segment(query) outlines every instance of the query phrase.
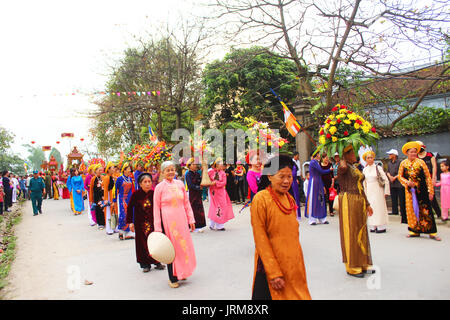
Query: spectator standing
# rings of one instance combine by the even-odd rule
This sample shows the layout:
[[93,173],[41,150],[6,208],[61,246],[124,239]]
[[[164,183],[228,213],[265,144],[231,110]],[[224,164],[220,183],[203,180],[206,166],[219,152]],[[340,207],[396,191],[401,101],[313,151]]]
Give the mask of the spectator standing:
[[398,179],[398,174],[400,163],[398,159],[398,152],[396,149],[392,149],[387,152],[389,156],[388,169],[386,174],[390,182],[390,194],[392,205],[392,215],[398,215],[398,207],[400,206],[401,219],[401,223],[407,224],[406,208],[405,201],[405,190],[404,188]]

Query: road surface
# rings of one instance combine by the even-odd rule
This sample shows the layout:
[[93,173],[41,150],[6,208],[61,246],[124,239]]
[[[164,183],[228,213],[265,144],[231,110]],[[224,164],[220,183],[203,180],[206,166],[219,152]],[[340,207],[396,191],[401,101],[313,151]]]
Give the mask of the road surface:
[[[174,290],[168,286],[167,270],[162,271],[153,269],[148,273],[143,273],[136,262],[134,240],[119,241],[117,234],[111,236],[90,226],[87,215],[74,216],[71,212],[68,200],[48,200],[43,201],[43,215],[33,216],[30,201],[25,204],[22,222],[16,227],[17,245],[17,254],[12,266],[4,299],[127,299],[176,300],[180,299],[197,300],[249,300],[251,295],[254,249],[253,239],[248,207],[239,215],[240,206],[234,206],[235,219],[227,223],[225,232],[207,230],[203,233],[192,234],[197,260],[197,267],[193,275],[178,288]],[[304,254],[309,288],[313,299],[445,299],[450,298],[450,224],[438,224],[438,231],[443,241],[437,242],[427,237],[408,239],[406,225],[400,224],[398,216],[391,216],[387,234],[369,234],[374,266],[378,272],[374,275],[359,279],[347,276],[342,260],[337,216],[329,217],[330,225],[310,226],[303,217],[300,222],[300,239]],[[85,280],[92,281],[93,285],[85,285]],[[209,202],[204,202],[206,212]]]

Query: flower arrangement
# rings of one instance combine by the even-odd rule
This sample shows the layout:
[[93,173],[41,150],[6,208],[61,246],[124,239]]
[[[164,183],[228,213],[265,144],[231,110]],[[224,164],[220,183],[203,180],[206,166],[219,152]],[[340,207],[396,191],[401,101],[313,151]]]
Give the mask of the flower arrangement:
[[[263,139],[262,143],[263,145],[267,143],[268,146],[272,146],[281,148],[288,143],[288,140],[281,137],[275,134],[269,126],[267,122],[257,121],[254,117],[250,116],[251,117],[244,117],[243,119],[245,124],[250,132],[249,131],[249,136],[254,136],[258,144],[260,137]],[[239,114],[234,117],[242,119],[242,116]]]
[[128,160],[135,162],[141,161],[145,164],[147,163],[151,164],[155,164],[163,162],[172,158],[169,148],[165,141],[160,141],[153,146],[145,145],[135,145],[130,153],[128,153]]
[[369,121],[367,121],[344,105],[337,104],[336,106],[331,109],[332,113],[328,115],[324,123],[319,130],[319,140],[320,144],[315,151],[316,153],[323,149],[327,152],[328,156],[332,157],[337,151],[342,158],[344,148],[350,145],[352,145],[356,155],[361,145],[374,145],[379,136],[375,129]]

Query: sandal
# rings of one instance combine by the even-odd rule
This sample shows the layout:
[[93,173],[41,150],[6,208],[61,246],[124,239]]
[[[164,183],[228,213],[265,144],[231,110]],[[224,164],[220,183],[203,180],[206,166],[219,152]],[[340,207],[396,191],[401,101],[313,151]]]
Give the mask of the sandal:
[[124,235],[119,233],[119,238],[120,240],[124,240],[123,236]]
[[441,241],[442,239],[440,237],[436,236],[430,236],[432,235],[428,236],[431,237],[429,238],[437,241]]
[[170,287],[173,288],[177,288],[179,287],[179,283],[177,282],[172,282],[169,280],[168,282]]
[[408,234],[407,237],[408,238],[420,237],[420,234],[416,235]]

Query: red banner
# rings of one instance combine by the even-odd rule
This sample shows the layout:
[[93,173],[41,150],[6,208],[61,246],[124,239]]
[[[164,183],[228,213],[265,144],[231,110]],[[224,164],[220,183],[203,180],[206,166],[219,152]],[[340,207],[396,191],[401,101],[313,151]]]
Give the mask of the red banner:
[[74,133],[62,133],[61,136],[63,138],[72,138],[74,137]]
[[51,151],[52,147],[50,146],[42,146],[42,151]]

